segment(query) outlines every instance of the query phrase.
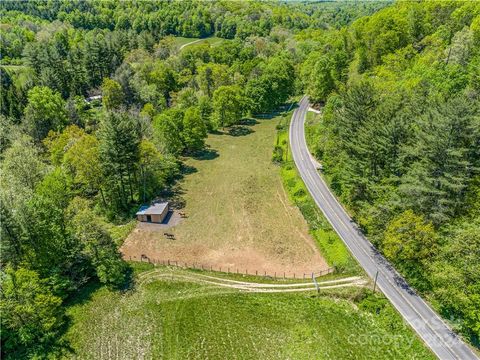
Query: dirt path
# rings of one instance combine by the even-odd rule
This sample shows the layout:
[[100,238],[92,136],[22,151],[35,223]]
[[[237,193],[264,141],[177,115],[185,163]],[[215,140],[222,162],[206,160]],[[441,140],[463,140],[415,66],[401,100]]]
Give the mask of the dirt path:
[[180,46],[179,50],[181,50],[186,47],[186,46],[191,45],[198,42],[204,41],[206,39],[197,39],[199,40],[195,40],[188,43],[184,44]]
[[[269,293],[292,292],[317,291],[317,289],[313,282],[305,282],[281,284],[263,283],[239,281],[228,279],[190,272],[183,272],[160,269],[156,269],[151,271],[140,274],[139,279],[139,285],[144,285],[150,282],[158,280],[166,279],[199,283],[252,292]],[[319,290],[346,287],[362,287],[367,285],[368,281],[361,277],[357,276],[317,282]]]

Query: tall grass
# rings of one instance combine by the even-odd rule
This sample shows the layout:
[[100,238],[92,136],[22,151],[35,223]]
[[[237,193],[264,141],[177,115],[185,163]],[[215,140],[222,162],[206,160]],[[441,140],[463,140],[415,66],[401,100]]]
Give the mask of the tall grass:
[[[319,297],[311,294],[286,294],[249,293],[207,285],[184,282],[175,282],[165,278],[143,285],[138,285],[136,290],[123,294],[111,292],[105,288],[97,289],[89,295],[89,300],[71,306],[68,311],[73,324],[66,336],[74,352],[67,357],[84,359],[246,359],[434,359],[386,301],[361,289],[344,289],[323,294]],[[137,273],[146,270],[146,266],[142,265],[143,269],[136,269]]]

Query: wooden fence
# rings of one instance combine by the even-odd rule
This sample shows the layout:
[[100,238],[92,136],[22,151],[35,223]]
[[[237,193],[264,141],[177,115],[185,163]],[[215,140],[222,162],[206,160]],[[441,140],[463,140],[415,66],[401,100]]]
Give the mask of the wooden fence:
[[191,263],[174,260],[160,260],[151,258],[145,255],[141,255],[140,259],[130,256],[128,260],[133,261],[147,262],[154,265],[172,266],[184,269],[190,269],[208,271],[214,271],[223,272],[229,274],[237,274],[267,277],[273,279],[308,279],[308,278],[324,276],[335,272],[335,268],[331,267],[327,269],[319,271],[306,273],[285,272],[268,272],[264,270],[260,271],[256,270],[254,271],[246,269],[242,269],[241,267],[226,267],[207,265],[209,266],[194,262]]

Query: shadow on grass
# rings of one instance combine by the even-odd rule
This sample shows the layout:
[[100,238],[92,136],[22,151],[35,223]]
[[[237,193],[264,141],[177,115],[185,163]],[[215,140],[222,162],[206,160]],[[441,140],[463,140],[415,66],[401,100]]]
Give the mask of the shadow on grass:
[[193,158],[197,160],[212,160],[218,157],[219,155],[217,150],[209,148],[206,148],[192,155],[192,159]]
[[239,121],[238,125],[252,126],[260,123],[259,122],[259,121],[253,118],[244,118]]
[[180,175],[179,173],[178,179],[182,179],[185,175],[189,175],[198,172],[198,170],[193,166],[182,163],[180,170]]
[[245,136],[250,134],[254,132],[254,130],[246,126],[238,125],[234,125],[227,130],[228,135],[236,137],[241,136]]

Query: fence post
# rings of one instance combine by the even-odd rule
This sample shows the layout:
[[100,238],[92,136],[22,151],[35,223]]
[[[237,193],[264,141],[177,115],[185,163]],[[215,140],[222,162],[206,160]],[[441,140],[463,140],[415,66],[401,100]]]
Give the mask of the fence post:
[[286,278],[285,271],[284,273],[284,280]]
[[258,270],[256,270],[256,276],[258,276]]
[[293,277],[295,280],[296,276],[295,273],[293,273]]
[[303,280],[305,280],[305,273],[303,273]]
[[170,266],[170,260],[168,258],[168,266]]
[[320,289],[318,284],[314,276],[313,277],[313,272],[312,274],[312,280],[317,290],[317,295],[320,296]]
[[276,281],[276,272],[274,272],[274,277]]
[[230,270],[229,266],[227,269],[227,273],[229,274]]

